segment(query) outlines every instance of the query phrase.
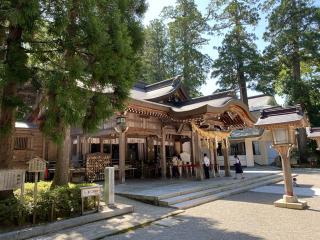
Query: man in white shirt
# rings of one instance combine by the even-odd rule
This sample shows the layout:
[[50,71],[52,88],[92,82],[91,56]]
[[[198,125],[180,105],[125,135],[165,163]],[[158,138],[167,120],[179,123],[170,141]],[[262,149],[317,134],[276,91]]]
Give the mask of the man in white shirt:
[[208,158],[206,152],[204,155],[203,164],[205,176],[206,179],[209,179],[210,177],[209,171],[210,163],[210,159]]

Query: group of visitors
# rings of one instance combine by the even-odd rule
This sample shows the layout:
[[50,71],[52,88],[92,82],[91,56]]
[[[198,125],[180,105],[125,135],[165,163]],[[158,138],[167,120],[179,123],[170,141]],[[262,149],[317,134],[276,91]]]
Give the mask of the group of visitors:
[[[180,156],[180,155],[175,154],[172,159],[172,173],[173,177],[178,178],[179,178],[181,174],[178,168],[182,166],[182,160]],[[208,179],[210,178],[210,160],[206,153],[204,153],[203,162],[203,166],[205,178]],[[244,177],[240,159],[239,158],[237,155],[234,155],[235,165],[234,163],[235,169],[235,175],[234,179],[237,179],[238,174],[242,174],[241,175],[242,180]]]

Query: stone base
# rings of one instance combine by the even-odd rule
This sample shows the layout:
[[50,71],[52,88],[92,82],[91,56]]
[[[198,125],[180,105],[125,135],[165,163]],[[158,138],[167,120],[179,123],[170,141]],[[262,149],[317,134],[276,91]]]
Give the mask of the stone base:
[[283,198],[278,200],[274,202],[274,205],[277,207],[293,209],[303,210],[304,209],[307,207],[307,202],[305,201],[298,200],[296,196],[293,196],[283,195]]

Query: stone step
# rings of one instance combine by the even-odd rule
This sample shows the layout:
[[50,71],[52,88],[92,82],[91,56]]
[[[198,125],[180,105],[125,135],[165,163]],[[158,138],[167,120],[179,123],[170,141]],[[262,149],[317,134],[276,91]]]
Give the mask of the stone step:
[[262,181],[256,182],[248,185],[235,188],[225,191],[213,194],[213,195],[206,196],[189,200],[188,201],[180,202],[169,206],[171,207],[179,209],[185,209],[193,207],[213,201],[229,196],[235,194],[241,193],[257,187],[274,183],[278,182],[282,180],[283,180],[282,176],[278,176],[273,178]]
[[[202,191],[210,189],[220,187],[215,183],[211,184],[209,184],[205,186],[190,188],[180,191],[172,192],[174,193],[163,194],[159,196],[157,196],[157,200],[161,201],[162,200],[175,197],[178,196],[185,195],[190,193]],[[243,180],[242,181],[243,183],[252,181],[254,179],[263,179],[263,178],[272,176],[279,175],[274,173],[270,173],[262,176],[257,176],[253,178],[246,178]],[[223,184],[224,188],[226,186],[236,186],[238,185],[238,181],[233,181],[235,182],[225,183]]]
[[276,178],[280,176],[281,175],[276,175],[272,174],[274,175],[269,175],[258,178],[248,179],[241,180],[240,182],[235,182],[234,184],[230,184],[220,187],[214,187],[204,190],[197,191],[197,190],[194,191],[189,193],[168,198],[159,200],[159,205],[164,206],[168,206],[194,199],[203,197],[217,193],[229,190],[234,188],[238,188],[244,186],[263,181]]

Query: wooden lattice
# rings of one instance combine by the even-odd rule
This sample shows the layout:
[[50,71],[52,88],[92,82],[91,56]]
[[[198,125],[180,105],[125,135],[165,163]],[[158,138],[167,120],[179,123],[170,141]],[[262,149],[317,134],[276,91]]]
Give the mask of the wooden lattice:
[[87,154],[86,159],[86,179],[91,182],[94,181],[99,181],[104,180],[104,168],[111,165],[111,156],[103,153],[90,153],[92,154]]

